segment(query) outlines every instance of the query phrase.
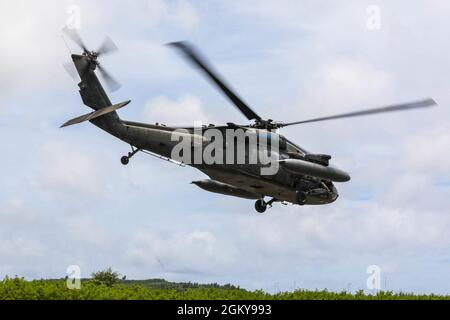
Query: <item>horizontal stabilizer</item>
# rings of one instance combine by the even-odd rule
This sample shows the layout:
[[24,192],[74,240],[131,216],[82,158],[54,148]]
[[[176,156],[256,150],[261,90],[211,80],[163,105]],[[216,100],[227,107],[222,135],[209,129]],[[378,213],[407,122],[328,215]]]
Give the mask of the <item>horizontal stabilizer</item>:
[[77,117],[66,122],[59,128],[61,128],[91,120],[93,119],[101,116],[114,111],[123,107],[130,103],[131,99],[127,101],[123,102],[107,107],[103,108],[87,114]]

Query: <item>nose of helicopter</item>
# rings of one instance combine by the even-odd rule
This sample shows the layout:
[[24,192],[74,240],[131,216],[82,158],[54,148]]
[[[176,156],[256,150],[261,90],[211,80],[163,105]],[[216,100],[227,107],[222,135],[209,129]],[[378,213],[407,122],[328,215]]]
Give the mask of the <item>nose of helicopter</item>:
[[346,182],[350,180],[351,178],[349,174],[350,173],[345,172],[345,171],[334,167],[334,168],[331,169],[333,170],[335,174],[335,178],[337,178],[333,181],[340,182]]

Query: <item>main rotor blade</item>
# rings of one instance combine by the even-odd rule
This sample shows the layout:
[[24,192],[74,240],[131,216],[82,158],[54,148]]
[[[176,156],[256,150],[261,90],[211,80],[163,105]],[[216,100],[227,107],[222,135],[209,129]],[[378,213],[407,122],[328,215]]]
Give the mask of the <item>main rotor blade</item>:
[[188,42],[175,42],[167,44],[182,51],[190,62],[195,66],[199,67],[222,91],[231,101],[247,118],[249,120],[255,119],[256,120],[261,120],[261,117],[254,112],[246,103],[231,90],[219,76],[206,61]]
[[118,49],[114,42],[107,36],[104,40],[102,44],[97,51],[98,56],[103,55],[109,54],[118,51]]
[[106,70],[100,65],[97,66],[98,70],[99,70],[102,77],[105,81],[106,84],[111,91],[115,91],[119,89],[121,86],[121,84]]
[[61,30],[74,42],[85,52],[89,51],[88,50],[78,33],[75,29],[70,29],[67,27],[65,27]]
[[430,107],[438,104],[432,99],[428,97],[428,99],[407,103],[388,106],[377,108],[360,111],[353,112],[330,116],[317,118],[306,120],[288,123],[281,123],[278,127],[283,127],[300,124],[322,121],[336,119],[352,117],[384,113],[398,111],[402,111],[419,108]]

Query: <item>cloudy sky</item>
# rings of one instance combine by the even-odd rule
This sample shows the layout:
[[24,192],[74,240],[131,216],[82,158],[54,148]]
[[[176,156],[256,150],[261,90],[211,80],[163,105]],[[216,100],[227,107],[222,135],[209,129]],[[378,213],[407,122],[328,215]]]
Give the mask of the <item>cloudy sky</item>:
[[[0,277],[18,275],[30,278],[64,277],[68,265],[80,265],[83,277],[108,265],[134,279],[161,277],[174,281],[233,283],[249,289],[288,290],[295,288],[346,290],[366,289],[367,267],[374,264],[381,268],[382,289],[421,292],[450,293],[450,153],[449,108],[450,4],[446,1],[289,1],[246,0],[242,1],[147,0],[126,3],[119,1],[24,1],[0,0],[0,99],[1,186],[0,199]],[[61,29],[67,22],[72,4],[80,8],[81,33],[89,47],[95,49],[108,34],[120,48],[120,53],[101,60],[124,86],[110,96],[113,103],[129,99],[133,102],[119,112],[123,119],[186,125],[195,120],[218,123],[245,121],[211,85],[163,43],[185,39],[195,43],[255,110],[264,117],[288,121],[430,97],[440,103],[438,108],[395,114],[343,120],[286,128],[282,133],[312,152],[333,154],[333,163],[351,173],[352,181],[337,185],[341,196],[335,204],[318,207],[274,205],[265,215],[255,214],[252,201],[210,194],[188,183],[206,177],[194,169],[180,167],[139,153],[126,168],[119,163],[120,156],[128,152],[128,146],[87,123],[63,129],[58,126],[70,118],[88,112],[77,93],[77,83],[66,74],[61,64],[69,60],[69,52],[61,38]],[[71,51],[78,50],[69,42]]]

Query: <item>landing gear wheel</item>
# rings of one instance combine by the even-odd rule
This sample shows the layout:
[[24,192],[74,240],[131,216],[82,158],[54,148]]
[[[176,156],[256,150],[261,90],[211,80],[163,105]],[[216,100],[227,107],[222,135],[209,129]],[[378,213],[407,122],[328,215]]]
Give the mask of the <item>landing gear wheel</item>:
[[129,152],[127,156],[122,156],[121,158],[121,162],[123,165],[127,165],[129,162],[130,158],[134,156],[137,152],[141,151],[141,149],[140,148],[136,148],[132,146],[131,147],[132,152]]
[[256,211],[260,213],[264,213],[265,212],[267,208],[267,204],[265,203],[263,199],[260,199],[255,202],[255,207]]
[[306,193],[302,191],[297,191],[297,201],[299,205],[304,205],[306,202]]
[[127,165],[129,162],[129,157],[125,156],[122,156],[121,158],[121,162],[123,165]]

